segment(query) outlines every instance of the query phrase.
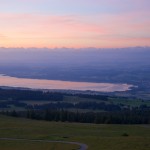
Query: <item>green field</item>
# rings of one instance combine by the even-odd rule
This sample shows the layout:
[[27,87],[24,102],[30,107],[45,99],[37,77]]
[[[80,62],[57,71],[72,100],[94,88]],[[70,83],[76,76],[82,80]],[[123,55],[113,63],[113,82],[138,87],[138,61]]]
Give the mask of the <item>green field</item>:
[[[41,121],[37,121],[19,118],[13,118],[4,116],[0,116],[0,138],[13,138],[36,139],[52,140],[67,141],[72,141],[84,143],[88,145],[88,150],[150,150],[150,125],[105,125],[89,124],[71,123],[49,122]],[[26,149],[39,150],[44,148],[46,150],[74,150],[80,147],[76,145],[57,143],[34,142],[20,141],[10,141],[0,140],[0,149],[5,150],[24,150]],[[122,136],[125,132],[128,136]]]
[[121,98],[117,97],[119,98],[115,97],[117,98],[111,98],[110,97],[109,102],[116,104],[122,104],[126,106],[135,107],[139,107],[141,105],[145,105],[150,106],[150,101],[148,100],[134,99]]
[[150,101],[148,100],[140,99],[135,97],[131,97],[127,96],[128,97],[120,96],[114,96],[110,94],[106,95],[88,94],[72,94],[52,92],[48,92],[28,90],[10,89],[1,89],[0,87],[0,111],[11,111],[15,110],[16,111],[25,111],[29,109],[33,108],[37,110],[42,109],[42,110],[52,108],[63,109],[71,111],[88,112],[88,111],[97,112],[106,112],[122,110],[137,110],[137,109],[141,110],[146,109],[150,109]]
[[122,104],[126,106],[135,107],[139,107],[141,105],[145,105],[150,106],[150,102],[149,100],[135,99],[130,98],[130,99],[126,97],[122,98],[123,97],[109,97],[109,99],[107,100],[98,99],[84,98],[77,96],[64,96],[64,98],[63,102],[69,102],[73,103],[84,102],[95,102],[100,103],[104,102],[106,104]]

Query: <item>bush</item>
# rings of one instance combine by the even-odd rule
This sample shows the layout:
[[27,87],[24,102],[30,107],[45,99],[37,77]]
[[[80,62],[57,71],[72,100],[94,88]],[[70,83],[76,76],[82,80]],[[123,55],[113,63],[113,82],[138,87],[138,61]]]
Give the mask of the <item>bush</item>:
[[124,137],[130,136],[126,133],[123,133],[122,136],[126,136]]

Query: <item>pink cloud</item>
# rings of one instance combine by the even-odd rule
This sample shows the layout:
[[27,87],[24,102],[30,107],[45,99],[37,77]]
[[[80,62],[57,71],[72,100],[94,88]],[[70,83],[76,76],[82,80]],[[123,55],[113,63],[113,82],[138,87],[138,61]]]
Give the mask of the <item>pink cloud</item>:
[[23,14],[0,14],[0,27],[2,36],[3,34],[10,38],[1,44],[4,45],[14,45],[28,47],[32,46],[43,47],[59,47],[63,46],[72,47],[87,47],[91,46],[98,47],[108,47],[108,45],[114,47],[121,46],[135,46],[140,45],[144,46],[146,45],[150,46],[150,39],[147,38],[150,32],[149,28],[150,22],[147,18],[147,13],[134,13],[130,14],[126,13],[127,14],[116,15],[100,14],[96,16],[83,16],[71,15],[65,16],[45,15]]

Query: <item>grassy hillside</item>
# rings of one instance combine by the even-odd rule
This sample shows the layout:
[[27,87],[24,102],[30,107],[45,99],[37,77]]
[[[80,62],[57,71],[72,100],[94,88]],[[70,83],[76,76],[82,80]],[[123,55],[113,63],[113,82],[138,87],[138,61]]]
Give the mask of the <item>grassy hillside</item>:
[[[150,126],[146,125],[105,125],[87,124],[67,123],[36,121],[19,118],[13,118],[4,116],[0,116],[0,139],[5,137],[10,138],[17,138],[36,139],[59,140],[70,141],[74,141],[84,143],[88,145],[90,150],[146,150],[150,150]],[[46,143],[28,142],[6,141],[0,140],[0,149],[7,150],[23,150],[28,147],[28,149],[36,150],[44,148],[46,150],[60,150],[58,149],[71,150],[79,148],[75,145],[64,144],[58,143]]]
[[5,150],[43,150],[41,149],[48,150],[63,150],[61,149],[68,150],[76,150],[79,146],[74,145],[70,144],[55,143],[37,142],[30,142],[20,141],[22,142],[18,141],[20,142],[16,141],[0,141],[0,149]]

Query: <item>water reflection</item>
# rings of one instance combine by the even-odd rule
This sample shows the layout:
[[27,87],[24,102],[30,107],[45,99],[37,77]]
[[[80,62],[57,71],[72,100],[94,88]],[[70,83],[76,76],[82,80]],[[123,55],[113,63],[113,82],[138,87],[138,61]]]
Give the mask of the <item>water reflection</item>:
[[0,86],[18,87],[30,88],[35,89],[54,89],[71,90],[83,90],[81,91],[89,90],[103,92],[108,92],[121,91],[125,91],[130,90],[131,87],[133,87],[133,85],[126,84],[122,84],[104,83],[98,83],[80,82],[75,82],[65,81],[53,80],[35,79],[31,79],[21,78],[13,77],[2,75],[0,75]]

